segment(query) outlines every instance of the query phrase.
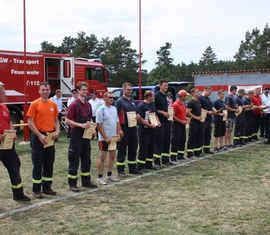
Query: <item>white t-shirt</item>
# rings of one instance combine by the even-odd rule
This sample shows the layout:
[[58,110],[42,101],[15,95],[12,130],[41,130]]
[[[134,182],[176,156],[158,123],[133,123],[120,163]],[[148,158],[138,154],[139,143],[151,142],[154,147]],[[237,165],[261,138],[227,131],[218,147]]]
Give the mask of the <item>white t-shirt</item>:
[[74,97],[72,97],[68,99],[67,103],[67,107],[69,107],[69,105],[77,98]]
[[[270,95],[266,96],[264,93],[261,97],[262,103],[262,105],[269,106],[270,104]],[[264,113],[270,113],[270,107],[268,107],[268,108],[263,110]]]
[[98,107],[100,107],[103,103],[104,105],[104,101],[102,99],[96,98],[95,100],[91,99],[89,101],[90,105],[91,103],[92,111],[92,115],[95,116],[96,116],[97,111]]
[[[97,109],[96,122],[97,123],[102,124],[103,129],[107,136],[110,138],[113,136],[117,135],[117,130],[116,132],[117,126],[117,122],[119,122],[119,120],[116,107],[111,105],[112,106],[107,106],[104,104]],[[98,137],[99,141],[104,141],[104,139],[100,133],[98,131]]]

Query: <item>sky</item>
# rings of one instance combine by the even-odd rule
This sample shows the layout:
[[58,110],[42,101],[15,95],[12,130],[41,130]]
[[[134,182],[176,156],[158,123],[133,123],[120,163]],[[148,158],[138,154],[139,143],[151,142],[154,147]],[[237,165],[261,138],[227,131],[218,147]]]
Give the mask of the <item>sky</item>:
[[[270,0],[158,0],[141,0],[142,6],[142,48],[143,58],[148,62],[142,67],[149,71],[154,68],[157,57],[156,51],[167,42],[172,43],[171,56],[176,64],[183,62],[188,64],[192,61],[196,63],[200,60],[202,53],[210,45],[219,60],[232,60],[239,47],[240,43],[244,39],[246,31],[251,30],[256,27],[262,30],[269,21]],[[79,31],[84,31],[87,35],[95,34],[99,40],[106,37],[112,38],[122,35],[131,42],[131,47],[139,51],[139,0],[100,0],[96,1],[90,0],[26,0],[27,44],[27,51],[39,51],[41,41],[47,41],[59,46],[65,36],[76,37]],[[23,50],[23,0],[0,0],[0,49],[11,50]]]

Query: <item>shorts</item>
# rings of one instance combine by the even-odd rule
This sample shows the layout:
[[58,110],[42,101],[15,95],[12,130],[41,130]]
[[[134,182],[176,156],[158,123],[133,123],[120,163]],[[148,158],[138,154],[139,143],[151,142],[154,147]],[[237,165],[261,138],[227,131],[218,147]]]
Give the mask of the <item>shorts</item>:
[[235,121],[235,119],[233,118],[228,118],[227,122],[226,123],[226,128],[229,129],[233,129]]
[[99,144],[99,150],[102,151],[109,151],[108,148],[109,146],[107,142],[105,141],[100,141],[98,142]]
[[225,121],[216,121],[214,125],[214,137],[221,137],[225,136],[226,129],[226,125]]

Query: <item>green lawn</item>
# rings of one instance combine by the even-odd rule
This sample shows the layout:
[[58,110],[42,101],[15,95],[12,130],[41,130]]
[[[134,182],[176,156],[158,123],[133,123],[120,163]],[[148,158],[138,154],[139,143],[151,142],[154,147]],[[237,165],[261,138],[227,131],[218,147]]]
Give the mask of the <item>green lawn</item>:
[[[256,144],[245,148],[232,151],[195,162],[185,166],[181,166],[143,177],[133,181],[101,189],[95,192],[88,192],[75,198],[71,198],[9,216],[0,220],[0,234],[7,234],[138,234],[261,234],[270,234],[270,147],[262,144]],[[62,195],[70,194],[67,188],[67,145],[66,140],[63,136],[57,144],[57,156],[55,166],[54,188]],[[0,207],[1,212],[24,205],[13,201],[10,197],[10,190],[6,171],[1,166],[0,175],[2,189],[0,193],[1,202]],[[29,147],[18,148],[22,163],[22,175],[27,191],[31,192],[31,163]],[[94,140],[93,145],[93,160],[97,155],[97,147]],[[93,178],[96,179],[96,160],[93,162]],[[43,201],[35,199],[32,203]]]

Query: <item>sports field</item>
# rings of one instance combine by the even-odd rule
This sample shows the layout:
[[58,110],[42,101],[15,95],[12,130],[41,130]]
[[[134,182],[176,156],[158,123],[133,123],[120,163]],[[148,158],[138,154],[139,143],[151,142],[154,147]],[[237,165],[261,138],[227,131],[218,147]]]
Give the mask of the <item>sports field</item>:
[[[138,177],[129,177],[118,184],[113,184],[96,190],[84,191],[78,194],[69,192],[67,184],[67,151],[68,145],[65,137],[61,137],[57,145],[57,155],[55,165],[54,188],[60,194],[56,198],[48,196],[41,200],[33,199],[31,203],[19,203],[12,200],[8,175],[3,166],[0,167],[0,217],[0,234],[137,234],[270,234],[270,146],[259,143],[233,150],[223,154],[214,155],[208,158],[198,159],[158,171],[151,172]],[[18,146],[17,150],[21,158],[22,166],[21,171],[26,191],[31,193],[31,162],[29,146]],[[93,141],[93,179],[96,179],[97,142]]]

